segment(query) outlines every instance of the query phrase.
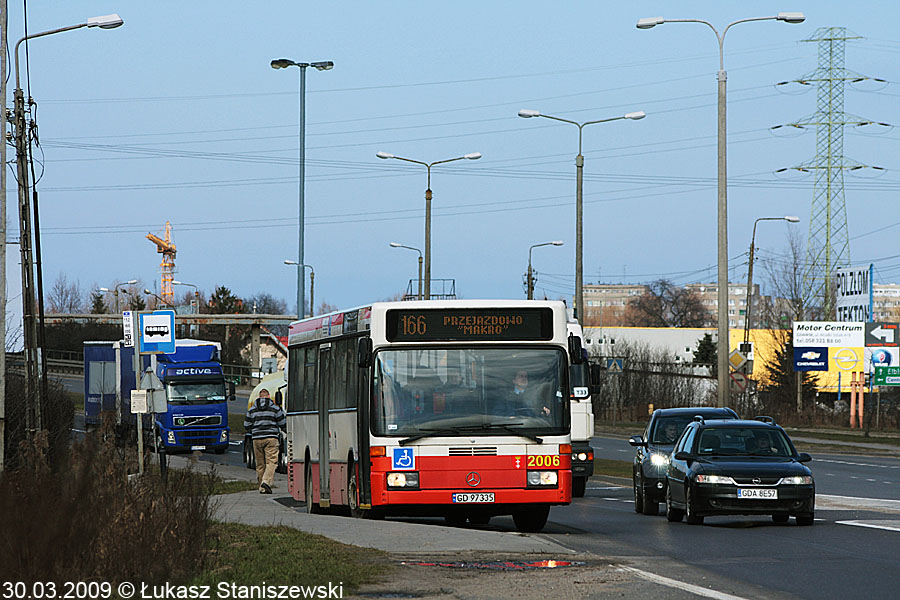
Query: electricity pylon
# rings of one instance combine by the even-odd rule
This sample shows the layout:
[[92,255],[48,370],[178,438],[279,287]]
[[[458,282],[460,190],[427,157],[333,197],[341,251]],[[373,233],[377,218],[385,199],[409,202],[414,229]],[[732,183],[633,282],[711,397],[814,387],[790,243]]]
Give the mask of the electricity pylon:
[[[866,80],[883,81],[858,74],[844,67],[845,41],[860,38],[847,32],[843,27],[818,28],[812,37],[801,41],[818,43],[818,66],[815,71],[793,82],[803,85],[815,85],[817,89],[817,109],[814,114],[794,123],[774,127],[816,128],[816,157],[792,169],[814,173],[815,181],[803,280],[807,298],[820,298],[824,317],[831,317],[833,312],[833,275],[836,268],[850,265],[850,251],[844,188],[844,170],[859,170],[868,166],[843,156],[843,135],[845,127],[870,125],[876,123],[844,112],[844,89],[847,82],[857,82]],[[777,85],[783,85],[792,82],[782,82]]]

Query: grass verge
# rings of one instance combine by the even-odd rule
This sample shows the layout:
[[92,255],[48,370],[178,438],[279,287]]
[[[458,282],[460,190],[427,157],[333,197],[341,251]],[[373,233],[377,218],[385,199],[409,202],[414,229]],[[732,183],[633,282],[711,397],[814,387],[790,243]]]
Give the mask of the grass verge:
[[263,527],[229,523],[215,523],[212,530],[213,536],[210,559],[201,574],[194,580],[194,584],[215,586],[220,582],[231,582],[242,585],[285,584],[302,586],[343,585],[344,595],[364,584],[377,581],[389,575],[391,566],[384,552],[341,544],[321,536],[306,533],[287,527]]
[[245,414],[229,413],[228,418],[228,424],[232,435],[237,435],[242,437],[245,435],[244,420]]
[[605,459],[595,458],[594,463],[594,475],[626,478],[631,479],[632,475],[632,461],[625,461]]

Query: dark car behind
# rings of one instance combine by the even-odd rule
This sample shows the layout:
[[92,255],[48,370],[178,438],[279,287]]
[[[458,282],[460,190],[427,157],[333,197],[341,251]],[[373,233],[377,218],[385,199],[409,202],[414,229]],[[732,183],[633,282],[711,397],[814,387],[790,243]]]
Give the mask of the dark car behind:
[[[713,419],[737,419],[738,415],[731,408],[697,407],[695,408],[678,408],[658,409],[654,411],[642,435],[630,437],[629,443],[636,448],[633,466],[633,480],[635,511],[643,514],[654,515],[658,514],[659,504],[665,500],[666,488],[666,471],[669,461],[669,457],[679,436],[696,415],[708,420]],[[666,435],[668,429],[670,432],[674,424],[675,433],[670,437]]]

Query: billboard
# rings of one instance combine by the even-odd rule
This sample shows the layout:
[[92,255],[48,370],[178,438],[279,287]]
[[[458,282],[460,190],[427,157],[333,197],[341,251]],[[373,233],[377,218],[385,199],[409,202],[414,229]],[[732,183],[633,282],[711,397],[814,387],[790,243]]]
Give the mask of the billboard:
[[873,264],[862,267],[851,267],[839,268],[835,270],[834,279],[836,319],[841,322],[860,321],[867,322],[872,320],[873,270]]

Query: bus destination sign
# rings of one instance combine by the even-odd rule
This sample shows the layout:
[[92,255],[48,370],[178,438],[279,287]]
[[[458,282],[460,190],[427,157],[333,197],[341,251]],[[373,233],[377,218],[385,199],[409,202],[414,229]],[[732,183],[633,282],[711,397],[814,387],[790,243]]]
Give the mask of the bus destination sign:
[[553,314],[551,308],[511,308],[507,309],[487,308],[483,309],[403,309],[389,310],[386,316],[387,325],[386,338],[392,342],[417,341],[464,341],[468,340],[489,341],[519,340],[526,341],[545,341],[553,338]]

